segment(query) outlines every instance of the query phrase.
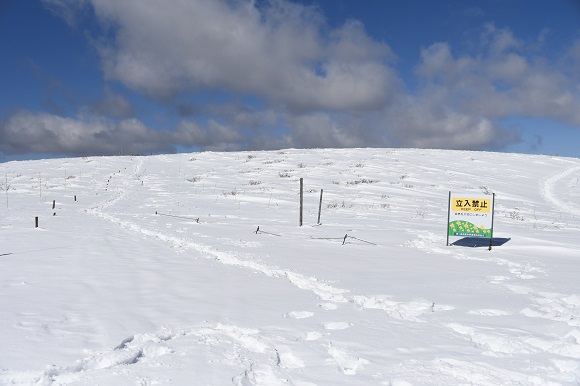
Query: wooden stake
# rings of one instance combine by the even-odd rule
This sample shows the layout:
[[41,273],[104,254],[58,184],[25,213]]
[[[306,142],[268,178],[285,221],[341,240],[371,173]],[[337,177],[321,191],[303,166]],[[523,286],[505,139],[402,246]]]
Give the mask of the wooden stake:
[[321,211],[322,201],[323,193],[323,189],[321,189],[320,196],[319,206],[318,217],[317,224],[320,224]]

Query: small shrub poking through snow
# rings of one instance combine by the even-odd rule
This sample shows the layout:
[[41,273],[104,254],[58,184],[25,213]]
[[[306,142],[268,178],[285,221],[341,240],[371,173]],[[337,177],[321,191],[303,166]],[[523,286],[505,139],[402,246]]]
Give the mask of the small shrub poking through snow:
[[371,184],[380,182],[377,180],[363,178],[363,179],[358,180],[350,181],[347,182],[347,185],[351,185],[366,184]]
[[236,196],[238,193],[236,189],[234,189],[230,191],[224,191],[221,193],[225,196]]

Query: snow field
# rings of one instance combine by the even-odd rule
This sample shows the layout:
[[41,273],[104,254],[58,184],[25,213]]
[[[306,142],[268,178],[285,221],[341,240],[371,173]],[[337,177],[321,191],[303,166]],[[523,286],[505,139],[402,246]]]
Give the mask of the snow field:
[[[270,385],[577,384],[580,379],[580,292],[577,282],[580,222],[575,204],[579,196],[580,161],[566,158],[490,153],[402,149],[355,149],[347,150],[289,150],[275,152],[177,154],[146,157],[99,157],[2,163],[8,185],[7,206],[0,224],[0,286],[2,317],[0,321],[0,384],[199,384]],[[495,236],[510,240],[492,250],[444,245],[448,191],[496,192]],[[305,226],[298,227],[298,178],[305,181]],[[316,224],[320,188],[324,189],[321,225]],[[40,216],[40,229],[33,229],[33,217]]]

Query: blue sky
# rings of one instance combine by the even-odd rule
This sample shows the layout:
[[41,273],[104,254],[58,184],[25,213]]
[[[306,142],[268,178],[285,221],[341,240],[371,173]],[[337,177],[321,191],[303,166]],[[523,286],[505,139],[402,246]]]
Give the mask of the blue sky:
[[460,149],[548,154],[580,157],[580,1],[574,0],[547,2],[519,0],[453,1],[311,0],[205,0],[177,1],[129,0],[0,0],[0,159],[119,154],[143,154],[197,150],[243,150],[288,148],[399,147]]

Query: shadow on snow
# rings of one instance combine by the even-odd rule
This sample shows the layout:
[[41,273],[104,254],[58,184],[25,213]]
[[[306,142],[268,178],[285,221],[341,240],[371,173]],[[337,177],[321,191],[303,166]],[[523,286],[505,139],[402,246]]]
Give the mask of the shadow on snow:
[[[488,238],[465,237],[450,244],[454,246],[473,247],[490,247],[490,242]],[[511,240],[511,238],[492,238],[492,247],[501,246]]]

